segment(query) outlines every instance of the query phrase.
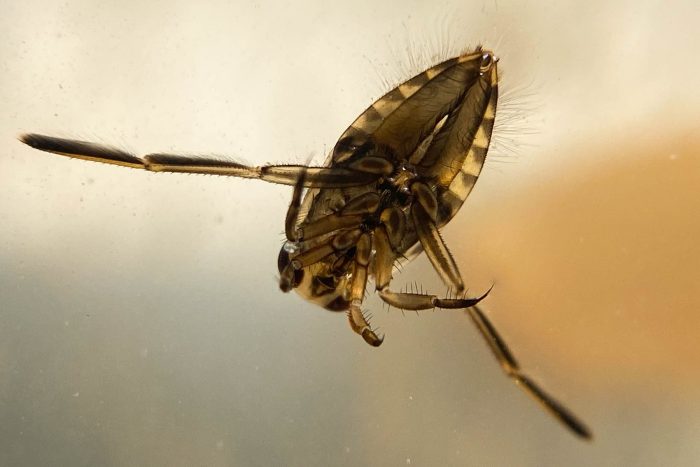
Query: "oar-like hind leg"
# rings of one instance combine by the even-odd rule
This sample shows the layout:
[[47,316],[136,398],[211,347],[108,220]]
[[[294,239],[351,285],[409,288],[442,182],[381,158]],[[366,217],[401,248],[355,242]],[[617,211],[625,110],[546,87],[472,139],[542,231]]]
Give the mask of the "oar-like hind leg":
[[219,175],[263,180],[268,182],[295,186],[303,174],[305,188],[340,188],[363,185],[374,181],[379,178],[380,174],[342,167],[308,167],[301,165],[284,165],[248,166],[232,161],[212,158],[166,154],[151,154],[140,157],[119,149],[88,142],[53,137],[36,134],[25,134],[19,137],[22,142],[36,149],[73,158],[99,162],[156,172],[168,172]]

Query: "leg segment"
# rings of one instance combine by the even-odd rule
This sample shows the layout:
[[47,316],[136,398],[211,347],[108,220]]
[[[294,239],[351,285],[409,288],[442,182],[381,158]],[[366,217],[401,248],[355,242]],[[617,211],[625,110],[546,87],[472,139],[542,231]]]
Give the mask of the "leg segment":
[[306,173],[303,187],[328,188],[339,188],[363,185],[374,181],[379,178],[379,174],[339,167],[310,167],[293,165],[248,166],[231,161],[209,158],[163,154],[152,154],[140,157],[115,148],[87,142],[58,138],[35,134],[25,134],[20,137],[21,141],[34,148],[44,151],[79,159],[106,163],[157,172],[174,172],[218,175],[258,179],[269,182],[287,185],[296,185],[302,172]]
[[379,208],[380,198],[376,193],[369,192],[358,196],[350,200],[338,211],[310,222],[303,223],[297,230],[299,239],[304,240],[312,239],[339,229],[343,229],[360,225],[366,216],[366,215],[374,212]]
[[301,198],[306,176],[306,171],[302,170],[294,187],[292,199],[287,212],[285,222],[285,233],[288,241],[294,243],[298,241],[298,237],[297,224],[301,202]]
[[343,215],[340,213],[334,213],[311,222],[301,224],[297,230],[300,240],[311,240],[322,235],[338,230],[355,227],[361,224],[365,216],[361,214]]
[[357,333],[361,335],[366,342],[372,346],[376,347],[382,344],[384,337],[379,338],[371,328],[361,309],[361,305],[364,297],[367,279],[367,272],[371,251],[371,239],[368,233],[363,233],[356,245],[355,261],[350,291],[351,304],[348,313],[348,317],[351,328]]
[[374,264],[375,285],[377,290],[382,290],[387,287],[392,279],[392,270],[396,256],[391,246],[385,225],[380,225],[374,230],[373,245],[375,249]]
[[432,219],[430,215],[420,203],[414,203],[411,208],[412,220],[422,246],[429,260],[446,285],[454,289],[457,293],[461,293],[464,289],[464,284],[454,259],[449,251],[440,234],[436,224]]
[[398,250],[400,243],[403,239],[405,234],[405,216],[402,210],[395,207],[390,207],[383,210],[380,215],[380,224],[375,228],[373,238],[373,246],[375,250],[374,261],[374,265],[375,285],[377,290],[382,290],[389,286],[389,284],[392,279],[392,271],[396,259],[402,255]]
[[299,254],[292,258],[291,263],[295,269],[301,269],[312,265],[335,253],[340,253],[346,251],[361,240],[362,231],[359,227],[355,229],[343,231],[323,242],[306,249],[303,244]]
[[568,409],[547,393],[533,380],[521,371],[520,366],[505,342],[482,311],[477,305],[490,291],[475,299],[440,299],[433,295],[410,293],[395,293],[385,289],[379,291],[380,297],[387,303],[398,308],[409,310],[423,310],[437,307],[447,309],[465,308],[470,317],[508,377],[512,378],[517,385],[521,387],[547,410],[552,415],[578,436],[589,439],[593,436],[587,426],[581,421]]
[[533,380],[522,372],[517,362],[504,341],[479,307],[475,306],[466,310],[472,320],[499,362],[507,376],[513,379],[515,383],[544,407],[547,411],[578,436],[587,439],[591,438],[592,434],[588,427],[568,409],[546,392]]
[[384,227],[391,246],[394,251],[396,251],[401,242],[404,237],[406,229],[406,217],[402,210],[395,207],[390,207],[383,210],[380,216],[381,223]]
[[480,297],[474,298],[440,298],[435,295],[418,293],[401,293],[393,292],[387,288],[378,291],[381,299],[390,305],[403,310],[423,310],[436,308],[455,309],[472,307],[478,303],[486,297],[490,291],[490,289]]

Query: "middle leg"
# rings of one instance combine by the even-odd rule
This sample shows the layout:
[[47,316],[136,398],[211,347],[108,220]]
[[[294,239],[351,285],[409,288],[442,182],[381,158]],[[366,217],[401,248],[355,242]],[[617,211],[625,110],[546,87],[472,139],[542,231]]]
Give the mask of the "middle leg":
[[476,305],[489,294],[490,290],[480,297],[472,299],[441,299],[433,295],[412,293],[395,293],[386,288],[379,291],[380,296],[385,302],[398,308],[409,310],[421,310],[433,308],[456,309],[465,309],[472,321],[506,374],[510,378],[528,394],[539,403],[552,415],[576,435],[589,440],[592,436],[588,427],[566,407],[548,393],[530,377],[524,373],[507,345],[494,326],[480,308]]

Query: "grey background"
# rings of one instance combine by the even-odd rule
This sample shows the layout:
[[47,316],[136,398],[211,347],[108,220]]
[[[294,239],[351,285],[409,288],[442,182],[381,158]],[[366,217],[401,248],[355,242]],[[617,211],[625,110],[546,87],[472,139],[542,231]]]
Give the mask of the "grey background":
[[[700,115],[697,2],[551,2],[355,1],[329,5],[324,2],[58,2],[0,0],[0,137],[3,149],[0,161],[0,465],[698,465],[700,461],[700,375],[699,251]],[[496,283],[485,307],[528,371],[579,414],[596,432],[592,444],[575,440],[505,378],[467,319],[460,312],[386,313],[375,296],[366,302],[387,338],[381,349],[371,349],[350,331],[343,316],[324,311],[276,289],[276,261],[290,189],[251,181],[199,176],[153,174],[56,157],[26,148],[14,139],[24,130],[96,141],[143,153],[164,151],[225,155],[252,163],[320,161],[354,117],[391,86],[436,61],[434,55],[455,53],[480,41],[497,52],[503,80],[496,141],[476,189],[444,234],[474,294]],[[446,290],[422,256],[395,278],[395,289],[415,281],[434,293]]]

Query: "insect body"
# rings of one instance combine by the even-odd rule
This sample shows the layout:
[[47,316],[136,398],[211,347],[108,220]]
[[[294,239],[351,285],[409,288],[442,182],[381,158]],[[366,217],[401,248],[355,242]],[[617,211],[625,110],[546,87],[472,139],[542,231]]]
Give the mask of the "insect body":
[[[345,311],[352,329],[373,347],[384,342],[372,329],[361,308],[369,278],[374,278],[374,287],[383,301],[399,309],[420,310],[437,308],[466,310],[506,373],[577,435],[588,438],[590,433],[586,426],[524,374],[501,337],[477,305],[489,292],[474,298],[464,296],[464,284],[457,266],[439,232],[456,214],[476,182],[485,161],[496,114],[498,94],[497,57],[480,48],[437,64],[396,87],[368,107],[340,137],[324,166],[285,165],[252,167],[229,161],[164,154],[154,154],[138,157],[120,150],[90,143],[32,134],[22,135],[21,140],[34,148],[71,157],[155,171],[214,174],[256,179],[294,186],[285,224],[286,241],[278,256],[281,289],[285,292],[294,290],[308,300],[332,311]],[[422,293],[401,293],[390,290],[393,265],[401,259],[413,257],[421,251],[425,252],[441,279],[456,295],[450,299]]]

